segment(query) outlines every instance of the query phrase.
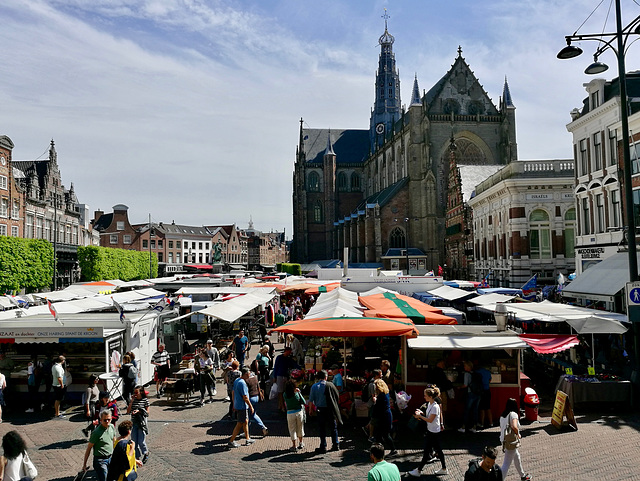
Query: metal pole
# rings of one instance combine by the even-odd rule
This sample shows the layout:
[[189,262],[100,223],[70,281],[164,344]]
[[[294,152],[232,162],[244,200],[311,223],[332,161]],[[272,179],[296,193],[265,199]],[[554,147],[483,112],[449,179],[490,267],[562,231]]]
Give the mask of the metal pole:
[[152,273],[152,264],[151,243],[151,214],[149,214],[149,246],[148,244],[149,250],[149,279],[153,278]]
[[405,239],[406,241],[405,245],[406,249],[405,248],[407,267],[407,276],[411,275],[410,274],[409,257],[409,250],[408,252],[409,246],[409,218],[405,218],[406,228],[406,235]]
[[55,292],[57,289],[57,235],[58,231],[57,218],[57,194],[54,190],[53,200],[54,204],[54,238],[53,249],[54,253],[53,266],[53,286]]

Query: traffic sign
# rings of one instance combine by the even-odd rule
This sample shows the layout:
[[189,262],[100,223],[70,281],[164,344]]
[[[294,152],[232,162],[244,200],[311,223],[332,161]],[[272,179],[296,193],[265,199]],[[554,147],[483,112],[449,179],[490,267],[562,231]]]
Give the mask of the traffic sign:
[[626,283],[626,287],[625,291],[626,295],[627,315],[630,322],[640,322],[640,282],[636,281]]

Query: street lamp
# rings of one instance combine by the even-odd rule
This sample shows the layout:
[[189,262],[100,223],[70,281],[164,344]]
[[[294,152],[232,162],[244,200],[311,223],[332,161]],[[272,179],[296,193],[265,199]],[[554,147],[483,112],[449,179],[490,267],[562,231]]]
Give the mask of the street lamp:
[[[638,275],[635,220],[634,216],[633,195],[631,180],[631,168],[630,145],[628,122],[628,106],[625,59],[627,43],[631,35],[640,35],[640,15],[623,28],[622,26],[620,0],[615,0],[616,16],[616,31],[612,33],[606,33],[578,35],[577,32],[572,35],[565,37],[567,44],[556,56],[560,59],[568,59],[576,57],[583,53],[581,48],[572,45],[571,41],[594,40],[601,43],[594,54],[594,62],[585,69],[585,73],[590,75],[602,73],[607,70],[608,66],[598,60],[602,53],[608,50],[612,50],[618,61],[618,70],[620,90],[622,139],[623,147],[623,179],[625,191],[625,210],[628,228],[627,233],[630,282],[638,281]],[[634,324],[636,364],[638,362],[638,330],[635,322]]]

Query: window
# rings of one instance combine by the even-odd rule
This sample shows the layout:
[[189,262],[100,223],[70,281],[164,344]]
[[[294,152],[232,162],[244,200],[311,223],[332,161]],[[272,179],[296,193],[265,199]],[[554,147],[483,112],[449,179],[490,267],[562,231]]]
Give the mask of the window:
[[319,201],[315,203],[313,210],[313,218],[315,223],[321,223],[323,220],[323,216],[322,205]]
[[181,255],[178,251],[178,253],[176,253],[176,263],[180,263],[181,261]]
[[131,235],[123,235],[123,243],[129,245],[127,244],[131,244]]
[[125,225],[124,221],[117,221],[116,229],[119,231],[121,231],[125,229]]
[[311,172],[308,174],[307,181],[307,190],[313,192],[318,192],[320,189],[320,181],[319,176],[317,172]]
[[620,198],[620,190],[614,190],[610,192],[611,206],[611,212],[610,221],[611,227],[621,227],[621,221]]
[[18,219],[20,218],[20,206],[19,201],[14,200],[12,210],[12,218],[17,220]]
[[34,220],[33,215],[29,214],[26,215],[24,237],[27,238],[33,238],[33,226]]
[[12,226],[11,229],[11,235],[14,237],[18,237],[19,235],[19,230],[18,226]]
[[118,244],[118,236],[117,234],[115,234],[110,235],[110,244]]
[[168,241],[168,248],[172,249],[174,246],[174,245],[173,241],[169,240],[171,241]]
[[148,245],[148,240],[142,240],[142,247],[143,249],[147,249],[149,244]]
[[637,226],[640,225],[640,190],[634,190],[633,193],[633,210],[634,214],[635,222]]
[[176,248],[180,249],[181,247],[181,241],[176,241]]
[[195,251],[196,247],[196,243],[194,240],[192,243],[192,249],[194,249]]
[[73,226],[73,231],[72,244],[77,245],[78,245],[78,226]]
[[360,175],[355,172],[351,174],[351,191],[357,192],[361,190],[361,182]]
[[586,197],[582,199],[582,216],[581,235],[589,235],[591,230],[590,227],[589,199]]
[[7,236],[7,225],[5,224],[0,224],[0,236]]
[[51,220],[46,220],[45,223],[45,239],[50,241],[54,240],[51,237],[51,226],[52,224]]
[[596,211],[597,233],[604,232],[605,228],[604,205],[603,194],[601,193],[596,195]]
[[564,232],[565,250],[565,258],[575,258],[575,228],[576,212],[573,207],[566,212],[565,217],[565,228]]
[[344,191],[348,190],[348,181],[347,174],[343,172],[338,173],[337,186],[339,191]]
[[208,252],[209,248],[209,242],[206,242],[205,245],[205,250],[207,250]]
[[159,249],[161,249],[163,246],[163,241],[162,239],[158,239],[157,244]]
[[43,218],[41,217],[37,217],[36,220],[36,233],[35,237],[38,239],[41,239],[43,234]]
[[160,252],[158,253],[157,254],[158,258],[158,262],[163,262],[163,254],[164,253]]
[[630,158],[632,170],[632,174],[640,173],[640,146],[638,141],[630,146]]
[[541,209],[537,209],[532,212],[529,217],[530,225],[530,259],[546,259],[551,258],[551,234],[549,224],[549,216],[547,212]]
[[[0,175],[0,189],[7,190],[8,190],[8,184],[7,177],[2,175]],[[6,229],[6,226],[5,227]]]
[[156,248],[156,244],[155,240],[151,240],[151,249],[155,249]]
[[172,263],[173,261],[173,254],[174,253],[170,252],[168,254],[168,263]]
[[616,130],[609,130],[609,149],[610,165],[616,164],[617,160],[617,137]]
[[591,94],[591,101],[590,110],[592,110],[596,108],[600,105],[599,100],[599,91],[596,91]]
[[579,143],[579,155],[580,171],[580,175],[586,175],[588,172],[588,164],[587,147],[587,143],[586,139],[582,139]]
[[603,166],[602,163],[601,139],[601,134],[602,133],[598,132],[593,135],[593,150],[594,164],[595,170],[601,170]]
[[200,242],[198,244],[198,249],[201,250],[202,250],[203,246],[203,244],[204,243]]
[[406,248],[406,239],[404,231],[400,227],[396,227],[390,232],[389,248]]
[[8,217],[8,211],[9,203],[8,199],[4,198],[2,198],[0,202],[0,217]]

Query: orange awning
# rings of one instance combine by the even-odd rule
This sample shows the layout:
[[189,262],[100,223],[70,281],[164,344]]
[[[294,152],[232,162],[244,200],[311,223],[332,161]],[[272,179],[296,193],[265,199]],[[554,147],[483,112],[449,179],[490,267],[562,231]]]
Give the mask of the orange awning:
[[317,285],[315,284],[303,282],[301,283],[295,284],[281,287],[283,292],[299,291],[303,291],[310,288],[317,287]]
[[360,303],[369,309],[364,312],[364,316],[372,317],[398,319],[407,318],[419,324],[457,324],[455,318],[443,315],[442,310],[431,306],[413,298],[395,293],[387,292],[358,298]]
[[271,331],[310,336],[361,337],[394,336],[406,335],[413,337],[418,335],[414,323],[408,319],[392,319],[361,317],[332,317],[328,318],[312,318],[289,322]]
[[330,283],[322,285],[317,285],[313,287],[311,287],[305,290],[305,294],[311,294],[315,295],[320,293],[329,292],[340,286],[340,282],[336,282],[334,283]]
[[105,281],[96,281],[92,282],[89,282],[81,285],[90,286],[98,286],[113,287],[117,286],[115,284]]

